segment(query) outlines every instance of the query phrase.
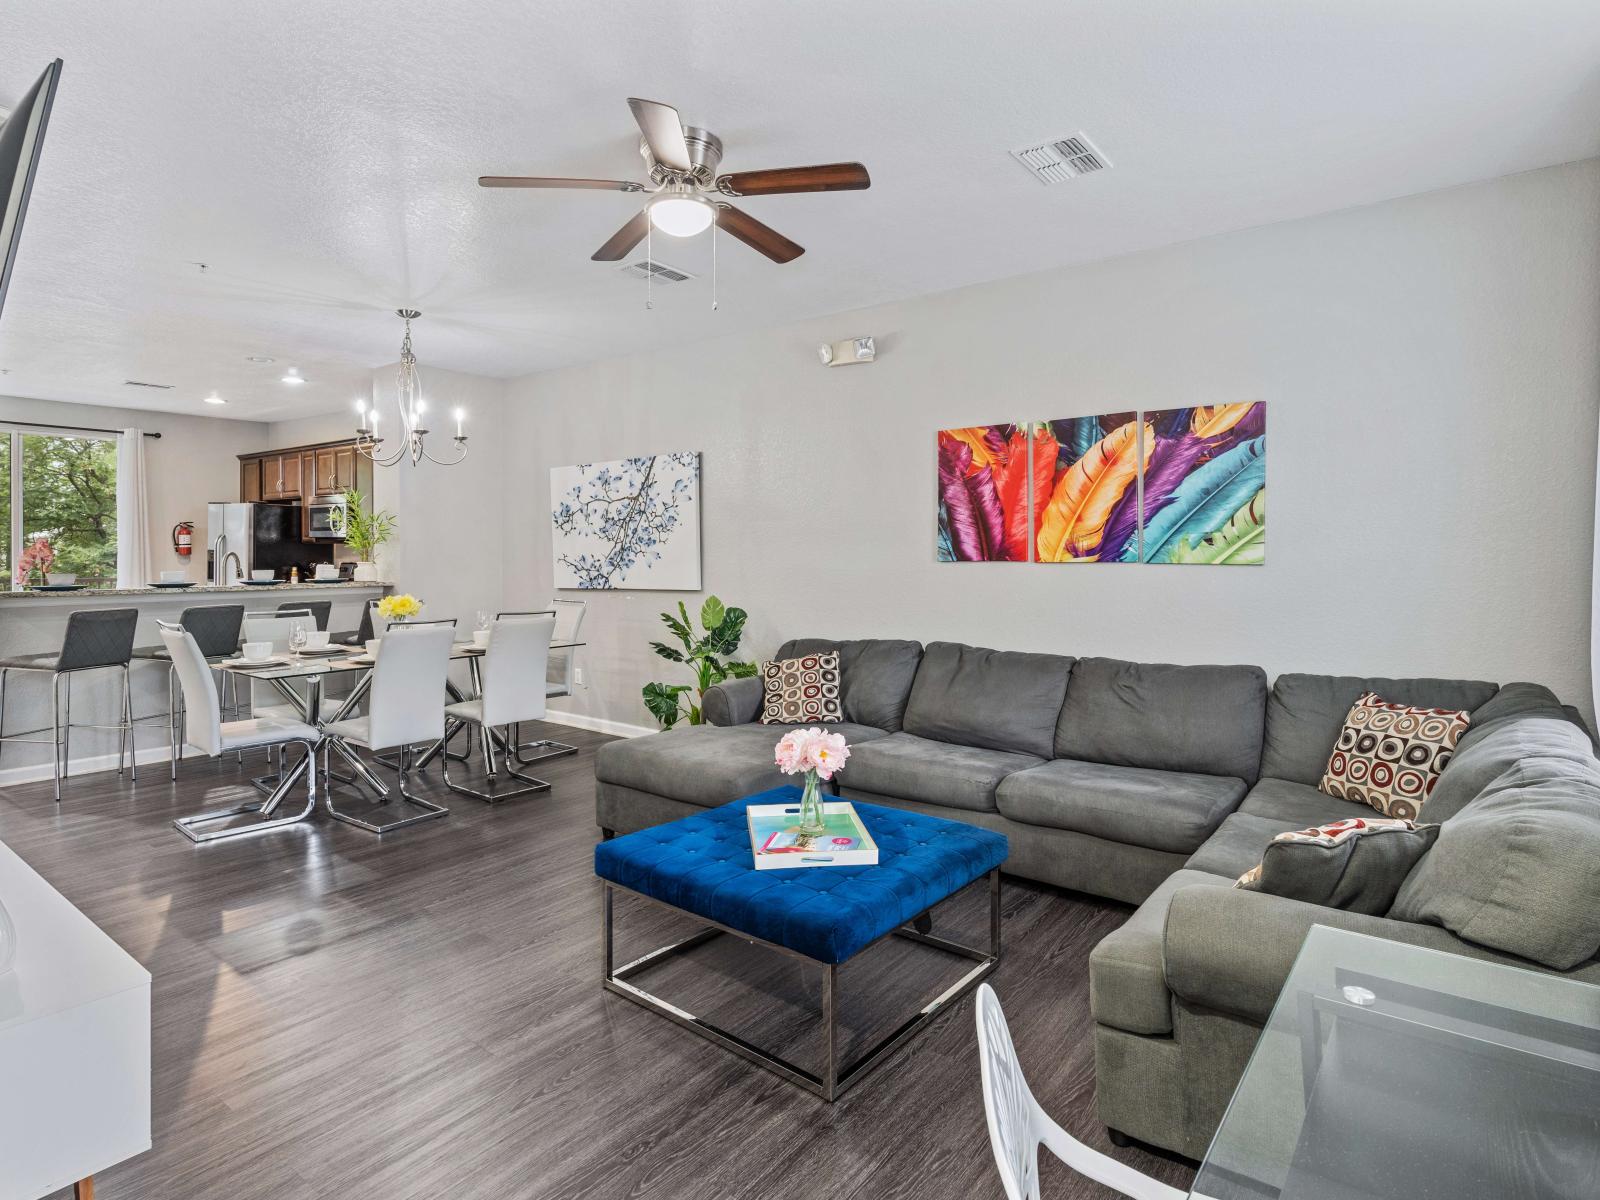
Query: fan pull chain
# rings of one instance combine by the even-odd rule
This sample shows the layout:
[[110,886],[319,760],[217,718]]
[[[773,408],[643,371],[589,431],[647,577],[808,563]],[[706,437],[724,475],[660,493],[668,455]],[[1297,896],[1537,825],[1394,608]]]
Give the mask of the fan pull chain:
[[653,255],[653,222],[647,225],[647,257],[646,261],[647,279],[647,296],[645,308],[648,311],[653,309],[653,280],[655,272],[655,267]]
[[[711,238],[713,254],[712,302],[711,307],[713,312],[718,311],[718,271],[717,267],[718,259],[717,254],[718,236],[720,221],[714,219],[712,227],[712,234]],[[720,211],[716,214],[720,217]]]

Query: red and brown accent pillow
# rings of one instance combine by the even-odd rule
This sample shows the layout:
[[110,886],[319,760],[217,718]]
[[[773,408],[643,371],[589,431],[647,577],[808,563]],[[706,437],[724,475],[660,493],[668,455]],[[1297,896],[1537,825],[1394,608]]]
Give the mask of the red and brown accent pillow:
[[843,721],[839,656],[836,650],[787,660],[768,661],[762,665],[763,703],[760,721],[766,724],[805,724],[839,722]]
[[1325,794],[1367,805],[1391,818],[1416,819],[1469,723],[1471,714],[1465,710],[1412,707],[1388,702],[1368,691],[1350,708],[1318,788]]

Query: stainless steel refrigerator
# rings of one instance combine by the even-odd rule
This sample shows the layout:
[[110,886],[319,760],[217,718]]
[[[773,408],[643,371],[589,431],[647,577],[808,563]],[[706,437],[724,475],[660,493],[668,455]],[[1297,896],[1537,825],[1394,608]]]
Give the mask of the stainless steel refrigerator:
[[[249,578],[254,570],[272,570],[278,578],[285,578],[292,566],[309,567],[315,563],[332,561],[332,546],[304,542],[301,537],[301,508],[297,505],[258,503],[210,503],[207,507],[207,536],[209,540],[207,578],[212,583],[230,583],[239,578]],[[227,572],[219,574],[224,563]]]

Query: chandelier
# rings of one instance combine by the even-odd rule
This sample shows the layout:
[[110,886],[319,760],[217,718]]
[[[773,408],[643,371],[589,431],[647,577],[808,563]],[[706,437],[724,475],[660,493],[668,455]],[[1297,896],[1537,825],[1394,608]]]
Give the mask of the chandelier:
[[399,309],[395,312],[405,321],[405,329],[396,381],[395,404],[401,436],[393,450],[387,453],[382,449],[383,437],[378,433],[379,407],[376,402],[369,408],[365,400],[357,401],[359,416],[356,445],[358,451],[380,466],[395,466],[408,457],[414,466],[424,459],[441,466],[455,465],[465,459],[467,438],[463,431],[464,412],[458,406],[452,414],[455,424],[455,457],[443,460],[428,451],[425,441],[429,431],[426,425],[426,403],[422,395],[415,356],[412,349],[410,323],[422,314],[413,309]]

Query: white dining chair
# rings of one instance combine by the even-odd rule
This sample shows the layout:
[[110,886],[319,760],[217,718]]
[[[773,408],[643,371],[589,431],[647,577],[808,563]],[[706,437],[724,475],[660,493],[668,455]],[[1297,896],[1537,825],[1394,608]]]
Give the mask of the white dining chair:
[[365,715],[329,723],[323,727],[325,772],[330,754],[336,751],[381,798],[387,800],[390,790],[371,773],[354,748],[376,751],[397,750],[395,791],[404,802],[422,811],[416,815],[382,824],[336,809],[330,796],[325,807],[336,819],[378,834],[447,815],[450,810],[409,792],[406,785],[413,745],[438,743],[444,736],[446,720],[442,703],[454,634],[453,621],[415,622],[392,626],[385,632],[373,671]]
[[[465,725],[476,726],[490,788],[487,792],[451,780],[449,755],[442,756],[444,782],[451,790],[492,804],[550,789],[550,783],[516,770],[511,762],[522,722],[540,720],[546,715],[545,679],[551,641],[556,622],[553,615],[501,615],[491,624],[487,649],[479,663],[480,693],[476,698],[446,705],[446,741]],[[505,774],[529,786],[501,790],[498,786],[496,747],[502,743],[506,750]],[[495,733],[506,730],[503,744]]]
[[1020,1067],[1001,1004],[992,987],[986,983],[979,987],[975,1006],[984,1102],[991,1144],[1007,1200],[1039,1200],[1038,1148],[1041,1143],[1073,1170],[1133,1200],[1185,1200],[1186,1193],[1158,1181],[1079,1142],[1050,1117],[1035,1100]]
[[[555,614],[555,626],[552,640],[556,647],[549,651],[546,674],[546,699],[572,695],[576,686],[577,647],[563,644],[577,642],[586,610],[586,601],[555,599],[549,602],[548,609]],[[545,759],[578,753],[578,747],[551,739],[538,740],[514,744],[515,758],[519,765],[528,766]],[[526,751],[538,751],[530,755]]]
[[[316,804],[315,754],[322,736],[316,728],[299,721],[257,717],[223,723],[219,696],[213,671],[192,634],[175,623],[158,622],[160,635],[177,675],[183,698],[183,744],[214,758],[229,751],[300,744],[305,755],[284,774],[268,800],[176,818],[174,826],[196,843],[254,835],[297,823],[309,817]],[[294,815],[276,818],[271,815],[302,775],[307,776],[306,806]],[[254,813],[268,819],[220,829],[201,828],[214,822],[238,817]]]

